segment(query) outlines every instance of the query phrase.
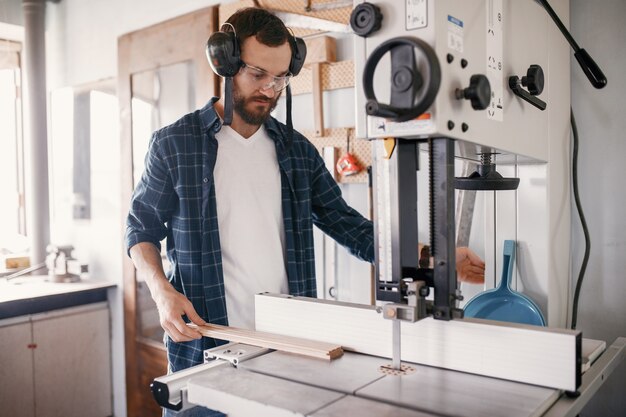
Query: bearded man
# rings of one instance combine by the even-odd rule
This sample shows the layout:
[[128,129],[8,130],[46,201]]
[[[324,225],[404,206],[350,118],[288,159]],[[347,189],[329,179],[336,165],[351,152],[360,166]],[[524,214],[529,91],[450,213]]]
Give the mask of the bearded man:
[[[146,283],[157,306],[165,337],[170,373],[202,363],[204,351],[220,343],[187,326],[188,321],[202,326],[207,322],[254,330],[254,293],[267,292],[316,297],[313,230],[314,224],[360,259],[371,262],[375,259],[372,222],[347,205],[318,151],[305,137],[270,116],[281,94],[288,87],[296,59],[301,68],[306,52],[294,50],[299,45],[280,19],[262,9],[248,8],[239,11],[229,18],[223,29],[236,44],[227,46],[226,53],[238,53],[236,67],[226,81],[231,83],[232,97],[211,99],[206,106],[155,132],[151,139],[143,175],[133,195],[127,222],[126,245],[139,275]],[[484,263],[468,250],[460,253],[460,262],[465,262],[464,274],[484,275]],[[160,241],[167,236],[167,255],[172,268],[165,274],[160,255]],[[210,410],[194,408],[178,415],[212,415]],[[208,53],[211,64],[218,73],[222,57]],[[367,276],[362,285],[370,285]]]

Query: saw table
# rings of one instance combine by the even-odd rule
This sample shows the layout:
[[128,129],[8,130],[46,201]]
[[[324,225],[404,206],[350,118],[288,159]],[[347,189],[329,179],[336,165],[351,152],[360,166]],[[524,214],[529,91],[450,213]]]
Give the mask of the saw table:
[[[365,327],[388,341],[385,328],[379,325],[391,325],[389,321],[376,316],[376,309],[340,303],[269,294],[256,296],[257,329],[265,331],[273,327],[274,332],[300,337],[304,328],[310,339],[322,341],[344,335],[340,342],[347,351],[337,359],[329,360],[283,352],[239,343],[232,343],[205,351],[205,364],[155,379],[152,385],[154,396],[161,406],[174,409],[201,406],[220,411],[231,417],[242,416],[344,416],[349,414],[363,416],[505,416],[509,417],[550,416],[576,416],[624,358],[626,351],[626,338],[620,337],[607,348],[604,342],[584,339],[581,344],[581,356],[576,362],[583,376],[571,377],[581,381],[574,392],[545,385],[563,384],[552,377],[561,369],[556,364],[551,370],[542,362],[535,368],[524,360],[543,354],[551,355],[545,334],[552,335],[553,330],[520,326],[512,327],[479,323],[481,340],[488,338],[488,331],[510,340],[514,335],[511,331],[524,330],[526,339],[532,339],[528,346],[499,345],[495,347],[507,350],[509,365],[498,378],[485,375],[490,366],[507,367],[506,363],[479,346],[465,328],[462,337],[469,342],[459,348],[472,351],[463,361],[482,364],[483,370],[445,361],[446,344],[460,344],[444,329],[451,329],[457,334],[464,325],[474,326],[474,322],[425,320],[404,326],[402,351],[413,350],[410,339],[421,338],[418,355],[405,354],[400,371],[391,367],[391,357],[379,341],[371,339]],[[531,368],[535,378],[533,384],[520,382],[519,364],[524,368]],[[431,362],[429,350],[438,345],[441,353],[440,362]],[[439,330],[425,335],[425,326],[434,326]],[[309,323],[307,317],[314,317],[317,328]],[[492,339],[489,344],[498,344],[497,339]],[[560,347],[573,343],[574,338]],[[518,380],[506,380],[507,375]],[[455,358],[463,357],[455,351]],[[473,372],[459,371],[470,368]],[[425,365],[419,361],[438,365]]]
[[[409,363],[402,366],[412,368],[410,373],[402,376],[385,374],[379,368],[389,363],[389,359],[355,353],[347,352],[340,358],[330,361],[275,351],[269,351],[253,358],[241,361],[235,366],[225,357],[190,369],[190,374],[177,382],[183,386],[182,390],[172,393],[167,401],[178,401],[189,406],[197,405],[221,411],[231,417],[242,416],[305,416],[324,417],[352,415],[413,417],[426,416],[506,416],[510,417],[549,416],[576,416],[624,357],[626,338],[619,338],[602,354],[583,376],[583,381],[577,398],[569,397],[560,390]],[[245,352],[252,348],[247,345],[231,344],[216,351]],[[156,379],[155,384],[165,387],[169,384],[176,385],[176,375]]]

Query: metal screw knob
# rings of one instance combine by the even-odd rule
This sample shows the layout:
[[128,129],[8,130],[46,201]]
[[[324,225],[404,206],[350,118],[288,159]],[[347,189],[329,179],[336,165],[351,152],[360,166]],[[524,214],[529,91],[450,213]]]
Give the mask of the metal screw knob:
[[528,91],[531,95],[540,95],[544,88],[544,74],[541,66],[537,65],[532,65],[528,68],[526,76],[523,76],[521,79],[522,86],[527,87]]
[[473,109],[478,110],[484,110],[489,106],[491,99],[491,89],[489,81],[485,75],[479,74],[471,75],[469,87],[462,89],[458,89],[454,92],[457,99],[466,99],[470,100]]

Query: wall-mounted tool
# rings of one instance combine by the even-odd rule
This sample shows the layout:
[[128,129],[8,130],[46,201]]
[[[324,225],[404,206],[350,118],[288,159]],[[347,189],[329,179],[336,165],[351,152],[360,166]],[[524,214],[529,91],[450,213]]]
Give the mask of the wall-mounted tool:
[[[537,97],[539,95],[543,92],[544,84],[544,75],[542,67],[539,65],[533,64],[528,68],[526,76],[522,76],[521,80],[517,75],[509,76],[509,86],[514,93],[519,97],[541,110],[545,110],[547,106],[546,103]],[[525,90],[521,87],[527,87],[528,91]]]
[[350,139],[351,133],[354,129],[346,129],[346,153],[337,161],[336,168],[338,173],[343,176],[349,176],[357,174],[363,169],[354,155],[350,153]]

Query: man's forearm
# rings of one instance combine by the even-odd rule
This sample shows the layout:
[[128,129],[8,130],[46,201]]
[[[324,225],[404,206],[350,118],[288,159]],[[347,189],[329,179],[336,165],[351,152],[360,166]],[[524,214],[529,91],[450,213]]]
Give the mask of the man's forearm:
[[161,255],[156,246],[148,242],[139,242],[130,249],[130,255],[138,274],[146,283],[151,293],[153,299],[155,299],[160,290],[165,287],[171,287],[165,275],[163,267]]

